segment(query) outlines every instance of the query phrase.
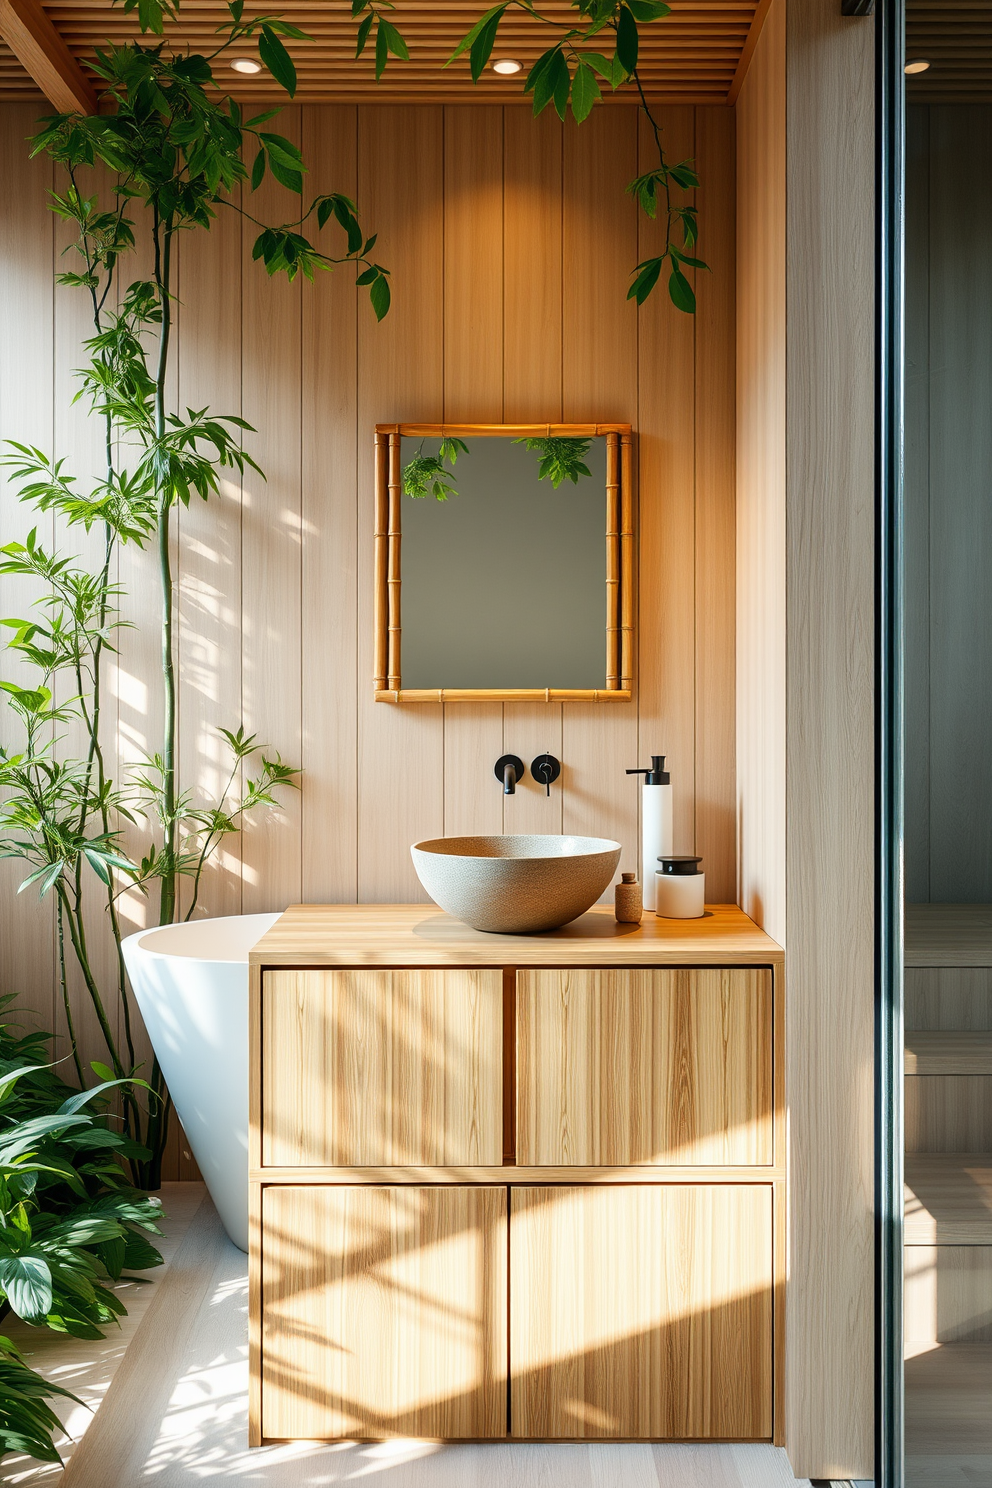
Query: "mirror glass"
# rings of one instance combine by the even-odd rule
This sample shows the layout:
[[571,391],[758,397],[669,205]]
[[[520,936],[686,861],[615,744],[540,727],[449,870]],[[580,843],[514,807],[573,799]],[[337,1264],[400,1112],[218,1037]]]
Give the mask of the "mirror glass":
[[[410,477],[411,461],[437,459],[441,439],[401,438],[404,490],[401,500],[402,556],[402,686],[408,688],[520,689],[525,688],[603,689],[606,681],[606,595],[607,555],[606,437],[591,437],[580,458],[588,473],[553,484],[550,474],[541,479],[542,451],[507,436],[467,436],[452,467],[449,456],[443,463],[443,486],[435,487],[429,467],[423,481]],[[411,486],[424,490],[424,495],[408,495]]]

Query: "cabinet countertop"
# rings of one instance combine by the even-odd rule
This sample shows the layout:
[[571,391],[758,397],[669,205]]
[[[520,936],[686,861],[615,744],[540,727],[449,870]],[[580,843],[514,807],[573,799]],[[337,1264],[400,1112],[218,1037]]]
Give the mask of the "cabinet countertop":
[[736,905],[708,905],[702,919],[678,921],[646,914],[640,925],[619,925],[610,906],[599,905],[571,923],[555,931],[528,935],[504,935],[477,931],[428,904],[402,905],[292,905],[249,953],[252,968],[287,966],[554,966],[566,965],[657,966],[782,965],[785,952]]

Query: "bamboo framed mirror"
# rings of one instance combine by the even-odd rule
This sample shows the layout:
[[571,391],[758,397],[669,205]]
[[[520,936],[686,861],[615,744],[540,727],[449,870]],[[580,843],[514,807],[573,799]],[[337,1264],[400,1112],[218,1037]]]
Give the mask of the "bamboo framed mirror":
[[375,698],[390,703],[506,701],[630,701],[633,689],[634,617],[634,511],[633,436],[629,424],[403,424],[376,425],[375,574]]

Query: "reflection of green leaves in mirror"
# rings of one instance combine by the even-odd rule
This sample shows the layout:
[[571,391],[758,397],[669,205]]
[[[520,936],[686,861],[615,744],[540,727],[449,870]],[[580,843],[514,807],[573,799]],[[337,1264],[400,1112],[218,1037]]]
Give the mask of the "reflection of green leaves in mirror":
[[447,500],[450,495],[457,493],[457,480],[445,467],[446,462],[454,467],[459,453],[469,453],[468,445],[464,440],[454,437],[446,437],[441,440],[437,456],[423,456],[423,440],[417,455],[410,460],[403,469],[403,493],[419,500],[431,495],[438,501]]
[[[447,500],[450,495],[457,494],[457,480],[446,468],[446,463],[455,466],[459,452],[469,453],[468,444],[462,439],[449,436],[441,440],[437,455],[427,456],[423,454],[423,440],[417,454],[402,469],[402,488],[405,495],[419,499],[432,495],[439,501]],[[580,476],[591,477],[591,471],[584,462],[592,443],[591,439],[560,436],[524,437],[513,441],[541,454],[537,479],[550,479],[556,490],[566,479],[577,485]]]
[[550,480],[556,490],[566,479],[577,485],[580,476],[590,477],[591,473],[584,461],[591,447],[591,439],[557,436],[518,439],[513,442],[525,444],[529,450],[539,452],[542,457],[539,465],[538,478]]

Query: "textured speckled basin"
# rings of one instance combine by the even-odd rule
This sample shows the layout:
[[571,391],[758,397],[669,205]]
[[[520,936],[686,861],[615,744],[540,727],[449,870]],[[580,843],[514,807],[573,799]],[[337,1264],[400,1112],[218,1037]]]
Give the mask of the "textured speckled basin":
[[476,929],[498,933],[546,932],[568,923],[589,909],[608,887],[616,871],[621,851],[620,843],[607,839],[548,835],[501,835],[440,838],[421,842],[410,847],[415,869],[427,893],[442,909]]

